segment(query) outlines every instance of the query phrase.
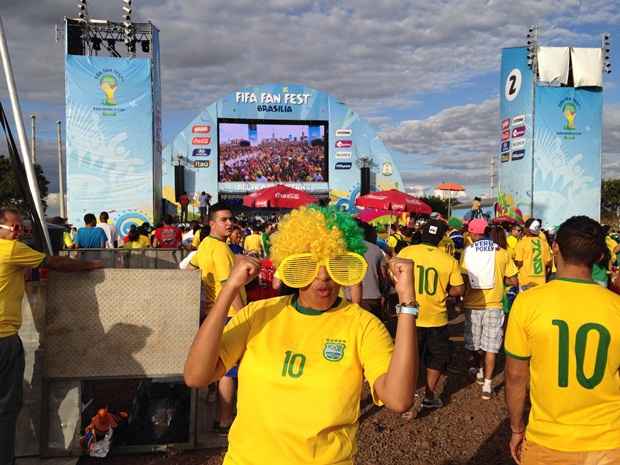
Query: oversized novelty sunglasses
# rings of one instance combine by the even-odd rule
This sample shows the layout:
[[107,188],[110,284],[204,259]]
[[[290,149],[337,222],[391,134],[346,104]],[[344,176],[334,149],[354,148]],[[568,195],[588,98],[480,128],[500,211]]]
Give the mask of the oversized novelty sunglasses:
[[351,286],[359,283],[363,280],[368,266],[366,261],[363,256],[348,251],[347,253],[324,259],[317,260],[309,253],[294,254],[284,259],[278,267],[276,275],[286,286],[293,288],[302,288],[308,286],[317,278],[321,266],[325,267],[327,272],[333,281],[342,286]]

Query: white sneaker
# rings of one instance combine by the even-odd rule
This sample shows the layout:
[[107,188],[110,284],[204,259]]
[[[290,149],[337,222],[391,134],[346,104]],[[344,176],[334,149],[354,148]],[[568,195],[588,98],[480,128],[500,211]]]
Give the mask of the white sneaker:
[[477,383],[481,385],[484,383],[484,375],[483,370],[484,369],[480,368],[471,367],[470,369],[469,367],[469,372],[470,376],[475,377]]
[[493,394],[493,389],[491,385],[485,385],[483,381],[483,384],[481,398],[484,400],[489,400],[492,398]]

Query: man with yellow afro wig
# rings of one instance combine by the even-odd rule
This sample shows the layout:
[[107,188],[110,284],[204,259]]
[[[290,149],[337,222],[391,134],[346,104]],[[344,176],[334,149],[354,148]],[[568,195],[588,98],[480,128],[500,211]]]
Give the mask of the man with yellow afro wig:
[[239,363],[238,412],[230,431],[224,465],[241,464],[354,464],[360,400],[364,378],[370,383],[374,402],[399,412],[407,411],[413,405],[418,369],[416,327],[417,306],[415,299],[412,261],[395,258],[389,264],[400,301],[397,332],[394,343],[381,321],[360,307],[337,297],[341,286],[361,281],[367,266],[361,254],[365,250],[362,233],[351,216],[331,208],[310,207],[292,211],[282,219],[278,232],[272,236],[272,258],[282,281],[290,287],[298,287],[298,294],[253,302],[241,310],[225,325],[227,311],[239,289],[259,274],[259,262],[252,257],[237,256],[235,266],[195,339],[185,365],[185,382],[192,387],[205,387],[222,376],[231,367]]

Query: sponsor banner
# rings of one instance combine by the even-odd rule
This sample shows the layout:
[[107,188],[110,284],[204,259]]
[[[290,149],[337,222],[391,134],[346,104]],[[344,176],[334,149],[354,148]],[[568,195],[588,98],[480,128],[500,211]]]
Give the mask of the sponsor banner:
[[503,152],[505,153],[501,153],[500,158],[502,163],[504,163],[510,161],[510,153],[508,152]]
[[502,130],[506,130],[510,128],[510,119],[508,118],[501,121],[501,128]]
[[193,149],[192,154],[193,157],[205,157],[210,155],[211,153],[211,149],[209,148],[195,148],[197,149]]
[[523,114],[515,116],[512,119],[511,124],[513,127],[518,126],[525,125],[525,115]]
[[351,137],[352,135],[352,130],[350,129],[337,129],[335,133],[336,137]]
[[[65,55],[67,187],[67,199],[69,223],[82,225],[84,213],[105,211],[110,212],[110,219],[122,236],[126,235],[131,225],[154,220],[154,199],[160,180],[153,175],[160,172],[154,164],[155,145],[159,143],[157,123],[154,119],[154,98],[158,98],[152,86],[152,61],[145,58],[116,58],[89,56]],[[161,157],[157,156],[157,162],[161,167]]]
[[512,138],[519,138],[524,136],[526,131],[526,126],[520,126],[513,129],[512,128],[511,134]]
[[193,167],[196,168],[209,168],[210,166],[210,160],[201,160],[199,161],[193,161]]
[[335,154],[335,158],[338,159],[351,159],[352,157],[352,152],[346,151],[337,151]]
[[335,143],[335,147],[338,148],[351,148],[353,144],[352,141],[353,140],[337,140]]
[[209,134],[211,130],[211,126],[209,125],[193,125],[192,128],[192,133]]
[[210,145],[211,141],[211,137],[193,137],[192,140],[192,145]]
[[336,162],[335,169],[338,170],[347,170],[352,168],[352,163],[350,162],[338,162],[337,164]]
[[507,142],[502,142],[500,149],[500,152],[506,152],[510,150],[510,141],[505,141]]
[[523,159],[525,155],[525,150],[513,150],[512,153],[511,157],[512,161],[519,160]]
[[518,139],[513,139],[510,143],[512,147],[513,150],[524,148],[526,143],[526,139],[524,138],[516,138]]
[[602,123],[602,93],[600,89],[561,87],[547,87],[539,86],[536,91],[536,118],[535,139],[536,155],[534,159],[534,213],[544,219],[546,224],[559,224],[572,215],[586,215],[599,221],[600,215]]
[[502,135],[501,137],[502,141],[508,141],[510,138],[510,131],[508,130],[504,130],[503,132],[502,130]]

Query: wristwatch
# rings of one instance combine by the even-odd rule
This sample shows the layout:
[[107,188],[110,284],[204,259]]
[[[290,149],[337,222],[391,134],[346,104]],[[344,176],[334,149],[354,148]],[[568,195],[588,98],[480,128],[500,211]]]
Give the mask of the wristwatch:
[[402,313],[412,315],[417,318],[419,312],[419,308],[418,307],[417,302],[408,302],[410,303],[397,304],[395,307],[396,310],[396,314],[400,314]]

